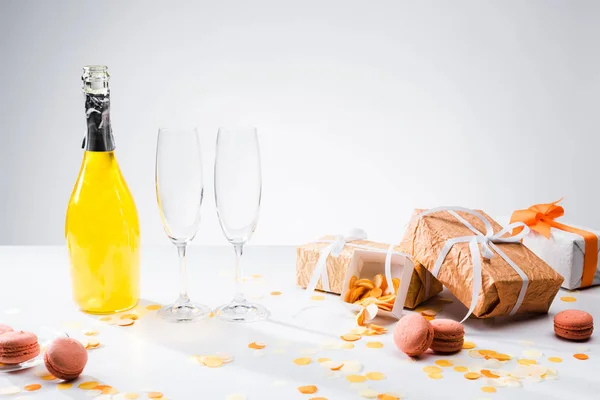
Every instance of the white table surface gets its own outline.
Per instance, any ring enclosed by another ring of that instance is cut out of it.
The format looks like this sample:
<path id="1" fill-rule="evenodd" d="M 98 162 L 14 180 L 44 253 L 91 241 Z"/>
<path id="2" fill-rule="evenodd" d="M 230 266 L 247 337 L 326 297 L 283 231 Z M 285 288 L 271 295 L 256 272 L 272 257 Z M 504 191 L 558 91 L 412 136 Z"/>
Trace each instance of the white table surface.
<path id="1" fill-rule="evenodd" d="M 89 351 L 89 361 L 84 373 L 70 390 L 58 391 L 55 381 L 43 381 L 31 370 L 15 373 L 0 373 L 0 387 L 42 383 L 42 390 L 0 397 L 10 399 L 89 399 L 87 392 L 77 388 L 78 383 L 91 379 L 110 385 L 123 392 L 135 392 L 146 398 L 145 391 L 160 391 L 169 399 L 225 399 L 232 393 L 244 393 L 248 399 L 307 399 L 318 396 L 334 399 L 362 399 L 343 375 L 336 378 L 326 377 L 324 368 L 315 361 L 319 357 L 327 357 L 337 361 L 356 360 L 364 364 L 364 372 L 381 371 L 387 379 L 368 383 L 374 390 L 399 392 L 409 399 L 599 399 L 600 393 L 600 340 L 593 338 L 585 344 L 562 341 L 553 335 L 552 316 L 562 309 L 575 308 L 586 310 L 600 321 L 600 287 L 567 294 L 578 299 L 575 303 L 563 303 L 558 297 L 566 295 L 561 289 L 548 315 L 515 319 L 469 320 L 465 325 L 467 339 L 476 343 L 479 349 L 490 349 L 518 356 L 526 349 L 536 348 L 545 353 L 538 363 L 556 368 L 559 376 L 557 380 L 538 383 L 525 380 L 522 388 L 499 388 L 495 394 L 482 393 L 483 379 L 470 381 L 451 368 L 445 368 L 443 380 L 430 380 L 421 368 L 442 357 L 429 354 L 414 362 L 394 347 L 391 334 L 365 338 L 355 343 L 355 349 L 327 349 L 328 344 L 340 341 L 339 336 L 356 326 L 354 317 L 339 304 L 338 297 L 328 295 L 325 301 L 306 301 L 303 290 L 295 287 L 295 251 L 293 247 L 249 247 L 244 253 L 245 275 L 260 274 L 261 278 L 247 280 L 246 289 L 250 296 L 264 296 L 259 300 L 273 312 L 270 321 L 251 324 L 229 324 L 213 318 L 194 324 L 170 324 L 159 319 L 154 312 L 147 312 L 131 327 L 101 324 L 98 317 L 78 312 L 71 298 L 67 256 L 65 247 L 0 247 L 0 320 L 17 328 L 30 329 L 45 325 L 66 331 L 73 336 L 83 338 L 82 329 L 98 329 L 101 348 Z M 191 299 L 216 307 L 233 296 L 233 250 L 227 247 L 208 247 L 194 246 L 189 249 L 189 285 Z M 178 288 L 177 258 L 175 248 L 144 248 L 142 255 L 142 287 L 140 308 L 151 303 L 165 303 L 175 299 Z M 236 360 L 220 368 L 209 368 L 192 363 L 188 358 L 195 354 L 212 354 L 219 352 L 231 353 Z M 438 314 L 460 320 L 466 309 L 455 301 Z M 464 351 L 450 357 L 456 365 L 468 365 L 479 362 Z M 317 350 L 309 366 L 297 366 L 291 361 L 306 352 Z M 303 395 L 296 390 L 299 385 L 315 385 L 320 389 L 316 395 Z M 384 349 L 372 349 L 364 347 L 368 339 L 384 342 Z M 246 347 L 252 341 L 267 343 L 265 350 L 257 351 Z M 586 346 L 589 360 L 581 361 L 572 357 Z M 563 363 L 552 364 L 546 360 L 550 356 L 562 357 Z M 282 296 L 271 296 L 270 291 L 282 291 Z M 517 363 L 514 359 L 504 368 L 511 369 Z M 299 313 L 308 304 L 314 306 Z"/>

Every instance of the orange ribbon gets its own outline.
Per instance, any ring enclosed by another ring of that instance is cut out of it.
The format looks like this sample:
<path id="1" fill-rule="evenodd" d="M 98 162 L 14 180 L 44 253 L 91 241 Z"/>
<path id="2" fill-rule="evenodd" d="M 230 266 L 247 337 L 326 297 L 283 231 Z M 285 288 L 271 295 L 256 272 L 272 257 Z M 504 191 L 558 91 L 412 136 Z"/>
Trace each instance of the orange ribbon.
<path id="1" fill-rule="evenodd" d="M 527 209 L 515 211 L 512 215 L 510 222 L 523 222 L 533 230 L 539 233 L 549 239 L 551 235 L 551 227 L 582 236 L 585 243 L 584 262 L 581 287 L 587 287 L 592 286 L 595 273 L 597 268 L 598 258 L 598 237 L 594 233 L 559 223 L 555 219 L 564 215 L 564 210 L 562 206 L 557 205 L 562 199 L 551 203 L 533 205 Z M 519 233 L 523 228 L 516 228 L 513 233 Z"/>

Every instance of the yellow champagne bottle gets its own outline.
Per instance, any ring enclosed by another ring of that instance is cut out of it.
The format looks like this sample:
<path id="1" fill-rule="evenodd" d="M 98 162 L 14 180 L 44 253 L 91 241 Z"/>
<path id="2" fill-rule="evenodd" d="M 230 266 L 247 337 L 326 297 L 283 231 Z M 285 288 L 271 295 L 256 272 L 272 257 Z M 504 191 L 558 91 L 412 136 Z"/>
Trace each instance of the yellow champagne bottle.
<path id="1" fill-rule="evenodd" d="M 67 210 L 65 232 L 70 260 L 74 299 L 81 310 L 90 313 L 112 313 L 130 309 L 138 303 L 139 295 L 140 232 L 137 213 L 134 201 L 119 168 L 114 152 L 115 148 L 110 121 L 109 75 L 106 66 L 85 66 L 82 78 L 85 97 L 85 107 L 88 131 L 83 146 L 85 151 L 81 168 Z"/>

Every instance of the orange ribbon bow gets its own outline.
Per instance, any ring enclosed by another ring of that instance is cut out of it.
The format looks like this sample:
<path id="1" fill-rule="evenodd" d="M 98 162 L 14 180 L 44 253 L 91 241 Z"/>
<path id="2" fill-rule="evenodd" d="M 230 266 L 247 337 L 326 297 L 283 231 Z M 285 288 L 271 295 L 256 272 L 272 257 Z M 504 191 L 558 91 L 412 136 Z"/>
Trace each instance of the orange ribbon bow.
<path id="1" fill-rule="evenodd" d="M 598 237 L 594 233 L 559 223 L 555 219 L 564 215 L 564 211 L 563 207 L 557 204 L 563 199 L 550 203 L 533 205 L 527 209 L 515 211 L 512 215 L 510 222 L 522 222 L 529 226 L 532 230 L 537 232 L 549 239 L 551 235 L 551 228 L 554 228 L 582 236 L 585 243 L 584 262 L 581 287 L 585 287 L 592 286 L 595 273 L 597 268 L 598 258 Z M 514 234 L 518 233 L 523 228 L 516 228 Z"/>

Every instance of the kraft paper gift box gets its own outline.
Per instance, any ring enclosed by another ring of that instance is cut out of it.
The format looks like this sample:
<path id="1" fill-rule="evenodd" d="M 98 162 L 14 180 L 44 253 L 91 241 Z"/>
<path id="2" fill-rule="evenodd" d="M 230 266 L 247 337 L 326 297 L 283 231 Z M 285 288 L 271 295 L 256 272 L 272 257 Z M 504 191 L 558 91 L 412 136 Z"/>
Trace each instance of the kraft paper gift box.
<path id="1" fill-rule="evenodd" d="M 450 290 L 469 310 L 465 319 L 472 313 L 479 318 L 530 313 L 546 313 L 559 289 L 563 279 L 560 275 L 519 241 L 530 230 L 522 223 L 515 223 L 504 229 L 483 212 L 456 207 L 441 207 L 425 211 L 416 210 L 406 231 L 401 250 L 413 255 L 413 260 L 420 263 L 431 272 L 434 277 Z M 518 227 L 524 228 L 523 232 L 512 237 L 509 232 Z"/>
<path id="2" fill-rule="evenodd" d="M 539 257 L 552 267 L 564 278 L 563 287 L 569 289 L 576 289 L 600 284 L 600 266 L 598 258 L 598 244 L 600 237 L 600 231 L 572 226 L 563 224 L 554 220 L 564 215 L 564 208 L 558 205 L 560 200 L 552 203 L 534 205 L 527 209 L 516 211 L 511 218 L 511 222 L 523 222 L 531 229 L 530 233 L 524 237 L 523 243 Z"/>
<path id="3" fill-rule="evenodd" d="M 326 282 L 323 282 L 322 275 L 317 282 L 315 289 L 340 295 L 344 290 L 344 285 L 348 271 L 357 248 L 370 249 L 377 252 L 388 252 L 390 245 L 371 241 L 364 239 L 358 239 L 351 241 L 346 241 L 343 247 L 337 255 L 327 254 L 326 259 L 325 271 Z M 330 235 L 309 243 L 297 247 L 296 280 L 298 285 L 305 288 L 309 285 L 315 269 L 320 258 L 339 236 Z M 430 291 L 426 292 L 424 283 L 429 280 L 430 273 L 418 263 L 411 277 L 404 305 L 409 308 L 413 308 L 424 301 L 442 291 L 442 285 L 438 282 L 434 282 L 430 287 Z M 400 247 L 394 245 L 393 250 L 398 251 Z"/>

